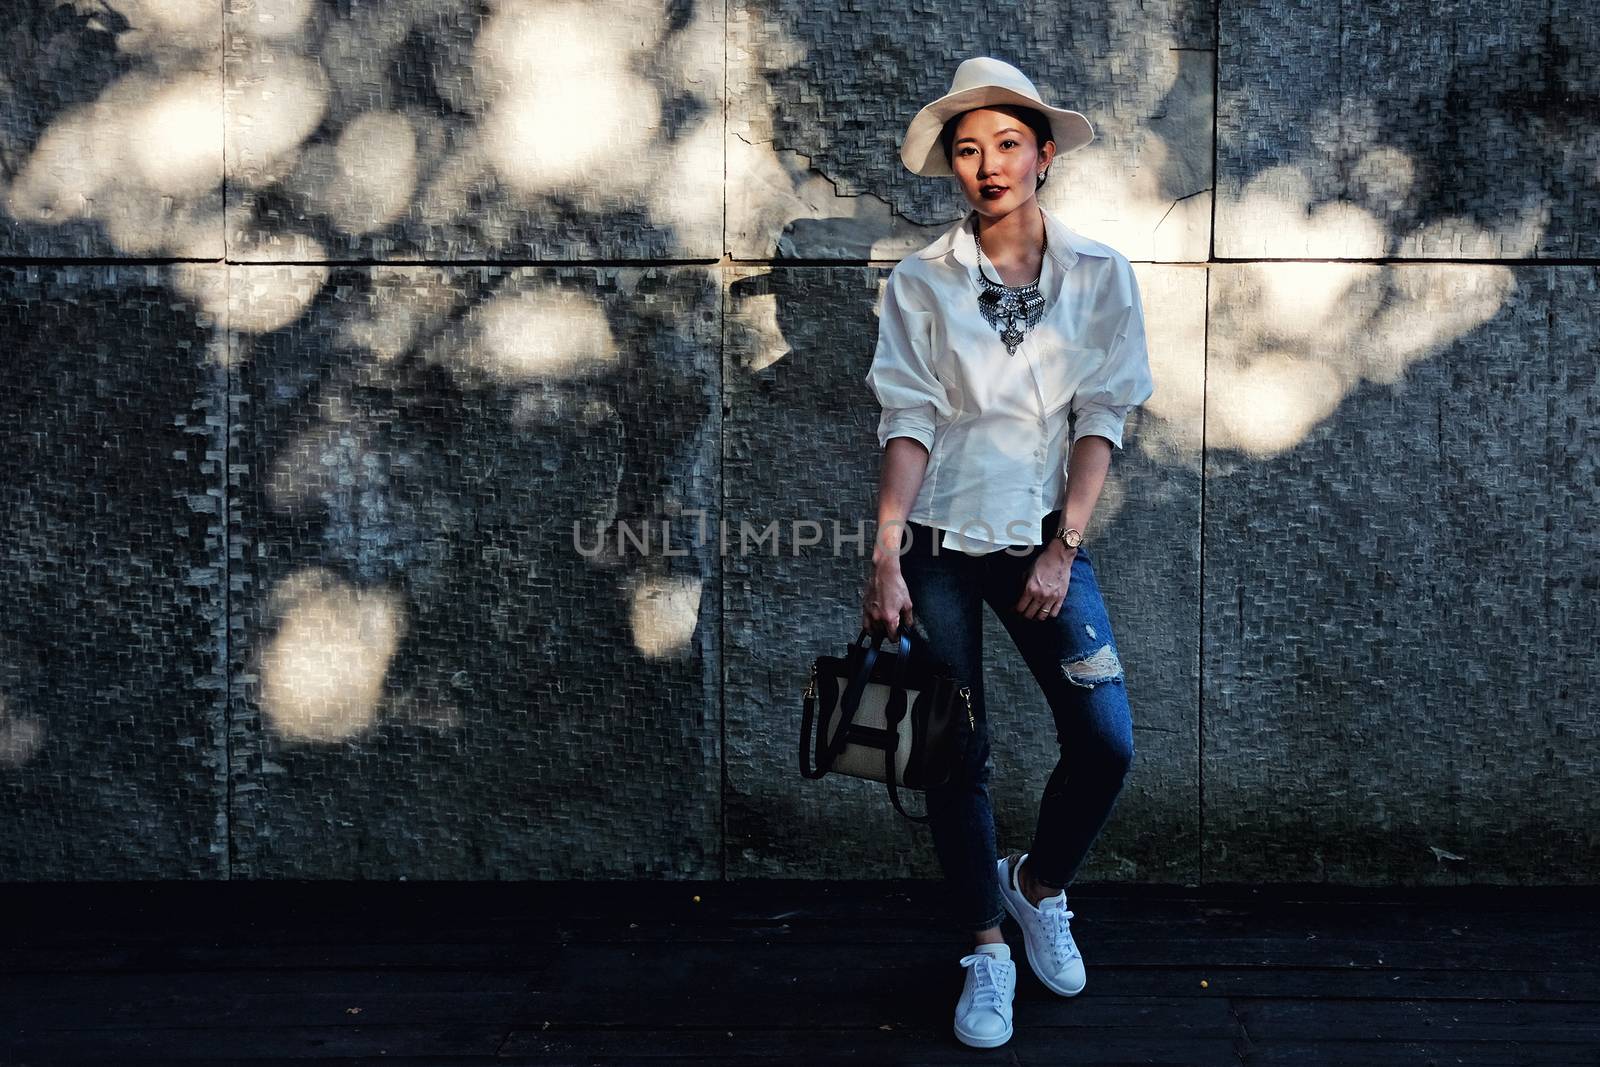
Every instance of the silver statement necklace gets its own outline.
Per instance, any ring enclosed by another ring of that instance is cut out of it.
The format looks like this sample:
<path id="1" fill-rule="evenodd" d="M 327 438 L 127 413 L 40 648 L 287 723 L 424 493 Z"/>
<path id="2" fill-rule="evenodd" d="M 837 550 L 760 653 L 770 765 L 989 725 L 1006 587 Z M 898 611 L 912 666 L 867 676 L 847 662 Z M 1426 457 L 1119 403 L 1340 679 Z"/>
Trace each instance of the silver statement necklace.
<path id="1" fill-rule="evenodd" d="M 985 319 L 998 331 L 1009 355 L 1013 355 L 1028 331 L 1042 319 L 1045 301 L 1038 288 L 1039 279 L 1017 286 L 1006 285 L 985 275 L 982 266 L 984 258 L 981 243 L 975 224 L 974 233 L 977 246 L 980 279 L 984 287 L 978 298 L 979 308 Z M 1046 228 L 1041 252 L 1048 253 L 1048 231 Z M 1041 257 L 1041 277 L 1044 262 Z"/>

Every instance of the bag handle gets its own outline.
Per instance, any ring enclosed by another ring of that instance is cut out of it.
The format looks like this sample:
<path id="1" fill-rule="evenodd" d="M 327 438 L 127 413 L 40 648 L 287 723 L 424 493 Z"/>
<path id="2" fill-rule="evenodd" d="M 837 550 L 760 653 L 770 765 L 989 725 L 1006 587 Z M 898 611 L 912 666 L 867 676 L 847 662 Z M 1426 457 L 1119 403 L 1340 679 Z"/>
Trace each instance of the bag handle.
<path id="1" fill-rule="evenodd" d="M 879 647 L 885 638 L 878 634 L 871 648 L 866 649 L 863 663 L 853 676 L 841 699 L 841 715 L 839 724 L 820 764 L 829 767 L 849 743 L 847 732 L 859 708 L 859 704 L 880 651 Z M 910 648 L 910 640 L 903 623 L 897 630 L 899 651 L 891 684 L 891 703 L 896 692 L 903 694 L 902 683 Z M 851 655 L 861 649 L 860 641 L 870 633 L 864 628 L 852 644 Z"/>
<path id="2" fill-rule="evenodd" d="M 884 637 L 879 634 L 870 648 L 863 648 L 862 639 L 873 635 L 865 627 L 851 644 L 848 656 L 852 659 L 858 651 L 864 653 L 862 665 L 853 673 L 841 702 L 841 717 L 830 743 L 825 740 L 825 721 L 816 722 L 815 695 L 808 690 L 803 706 L 800 752 L 800 771 L 806 778 L 820 778 L 830 770 L 833 763 L 849 743 L 848 730 L 856 713 Z M 907 628 L 902 623 L 897 632 L 901 652 L 896 665 L 894 685 L 903 692 L 902 682 L 910 644 Z M 815 768 L 811 768 L 811 742 L 814 733 L 815 739 Z"/>
<path id="3" fill-rule="evenodd" d="M 884 639 L 883 635 L 877 635 L 871 648 L 865 650 L 864 662 L 853 676 L 845 691 L 841 704 L 845 714 L 846 726 L 856 711 L 861 697 L 870 678 L 872 668 L 880 652 L 880 647 Z M 897 686 L 904 673 L 904 666 L 910 650 L 910 640 L 903 624 L 896 630 L 899 646 L 899 655 L 896 666 L 895 681 Z M 862 650 L 861 639 L 871 635 L 864 628 L 852 643 L 851 654 Z"/>

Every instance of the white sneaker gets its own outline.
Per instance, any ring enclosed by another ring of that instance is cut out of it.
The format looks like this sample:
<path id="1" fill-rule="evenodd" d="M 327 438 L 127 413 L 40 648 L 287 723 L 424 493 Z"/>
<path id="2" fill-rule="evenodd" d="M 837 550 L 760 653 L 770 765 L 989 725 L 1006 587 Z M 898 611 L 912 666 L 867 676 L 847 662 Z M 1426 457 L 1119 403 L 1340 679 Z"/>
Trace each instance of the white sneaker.
<path id="1" fill-rule="evenodd" d="M 992 1049 L 1010 1040 L 1013 1035 L 1013 1000 L 1016 981 L 1016 967 L 1007 944 L 986 945 L 963 957 L 960 962 L 967 971 L 964 987 L 957 1003 L 954 1020 L 954 1035 L 967 1046 Z"/>
<path id="2" fill-rule="evenodd" d="M 1065 890 L 1056 896 L 1042 901 L 1037 907 L 1027 900 L 1017 881 L 1017 873 L 1028 853 L 1013 853 L 999 860 L 998 871 L 1003 906 L 1021 928 L 1028 962 L 1041 983 L 1058 994 L 1071 997 L 1082 991 L 1086 982 L 1083 960 L 1071 934 L 1070 920 L 1075 914 L 1068 909 Z"/>

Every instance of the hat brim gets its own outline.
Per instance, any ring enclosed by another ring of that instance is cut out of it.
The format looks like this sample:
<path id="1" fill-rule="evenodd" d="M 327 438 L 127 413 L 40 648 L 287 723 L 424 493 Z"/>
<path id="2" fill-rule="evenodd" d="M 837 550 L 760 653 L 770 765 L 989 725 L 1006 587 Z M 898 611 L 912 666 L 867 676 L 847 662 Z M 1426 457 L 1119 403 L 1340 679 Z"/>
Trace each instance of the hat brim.
<path id="1" fill-rule="evenodd" d="M 924 106 L 909 124 L 900 152 L 903 164 L 914 173 L 925 176 L 953 176 L 954 172 L 945 158 L 939 138 L 945 124 L 952 117 L 970 109 L 993 104 L 1010 104 L 1034 109 L 1045 115 L 1049 123 L 1057 155 L 1075 151 L 1089 144 L 1094 138 L 1093 128 L 1086 116 L 1076 111 L 1048 106 L 1033 98 L 1001 86 L 984 85 L 948 94 Z"/>

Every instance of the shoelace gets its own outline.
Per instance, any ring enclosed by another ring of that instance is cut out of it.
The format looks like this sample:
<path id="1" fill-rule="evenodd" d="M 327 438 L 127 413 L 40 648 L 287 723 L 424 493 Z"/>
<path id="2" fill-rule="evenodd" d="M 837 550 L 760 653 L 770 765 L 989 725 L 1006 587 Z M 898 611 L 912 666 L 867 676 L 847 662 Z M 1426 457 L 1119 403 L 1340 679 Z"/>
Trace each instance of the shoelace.
<path id="1" fill-rule="evenodd" d="M 1003 1006 L 1003 987 L 1015 977 L 1015 966 L 1012 961 L 999 959 L 987 953 L 978 952 L 964 956 L 960 961 L 962 965 L 973 969 L 974 981 L 973 1004 L 978 1004 L 983 996 L 988 996 L 988 1006 L 1000 1011 Z"/>
<path id="2" fill-rule="evenodd" d="M 1075 956 L 1082 957 L 1070 933 L 1070 921 L 1075 913 L 1067 908 L 1063 897 L 1059 896 L 1042 901 L 1039 909 L 1043 925 L 1048 933 L 1053 965 L 1058 969 L 1067 960 Z"/>

